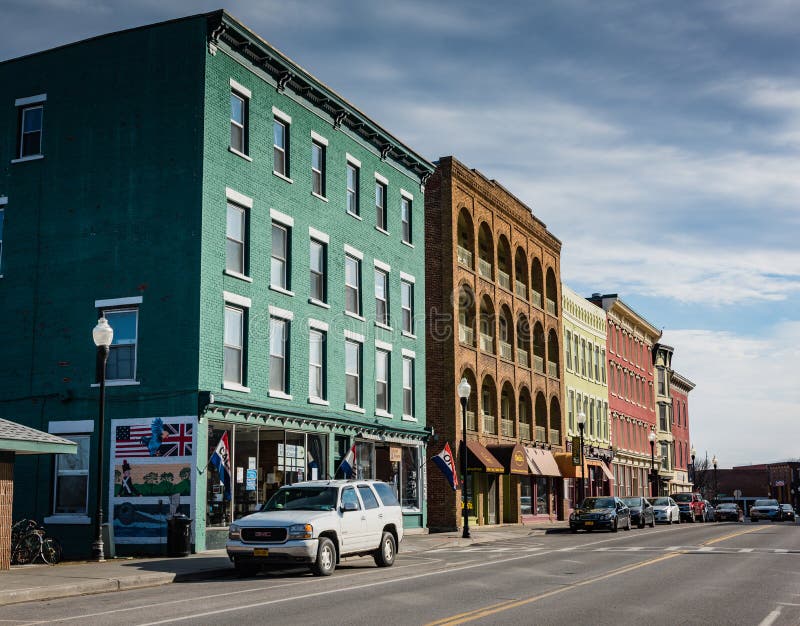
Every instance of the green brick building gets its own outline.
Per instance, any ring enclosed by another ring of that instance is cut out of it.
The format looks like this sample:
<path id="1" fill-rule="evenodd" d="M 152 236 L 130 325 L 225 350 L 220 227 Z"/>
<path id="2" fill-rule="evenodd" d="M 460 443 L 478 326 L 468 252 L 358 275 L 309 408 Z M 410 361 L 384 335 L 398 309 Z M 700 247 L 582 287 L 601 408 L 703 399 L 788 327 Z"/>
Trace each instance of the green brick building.
<path id="1" fill-rule="evenodd" d="M 394 482 L 409 528 L 425 528 L 425 446 L 426 442 L 424 291 L 424 185 L 433 165 L 225 12 L 215 12 L 112 34 L 0 63 L 4 95 L 0 103 L 0 329 L 0 416 L 76 441 L 77 455 L 17 460 L 15 515 L 42 518 L 65 545 L 66 556 L 85 556 L 89 551 L 98 490 L 98 373 L 91 330 L 103 314 L 116 332 L 107 367 L 105 457 L 100 488 L 118 553 L 160 552 L 165 542 L 167 517 L 176 511 L 191 516 L 195 550 L 222 546 L 230 520 L 255 509 L 280 485 L 306 479 L 332 477 L 354 445 L 356 475 Z M 210 457 L 224 439 L 230 449 L 230 500 Z"/>

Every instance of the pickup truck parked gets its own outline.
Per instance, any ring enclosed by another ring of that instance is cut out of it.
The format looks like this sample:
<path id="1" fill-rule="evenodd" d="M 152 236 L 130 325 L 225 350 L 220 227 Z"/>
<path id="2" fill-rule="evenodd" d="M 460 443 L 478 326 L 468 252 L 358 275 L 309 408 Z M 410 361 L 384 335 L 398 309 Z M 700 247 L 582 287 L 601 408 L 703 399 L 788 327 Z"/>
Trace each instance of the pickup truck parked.
<path id="1" fill-rule="evenodd" d="M 403 535 L 402 515 L 399 503 L 391 485 L 378 481 L 331 480 L 302 482 L 280 488 L 260 511 L 237 520 L 230 525 L 226 547 L 228 555 L 237 570 L 244 575 L 254 575 L 262 566 L 274 564 L 306 564 L 315 575 L 324 576 L 332 574 L 341 558 L 347 556 L 372 555 L 379 567 L 391 567 Z"/>
<path id="2" fill-rule="evenodd" d="M 700 493 L 685 492 L 671 494 L 671 496 L 678 505 L 680 512 L 680 521 L 701 522 L 706 522 L 706 502 Z"/>

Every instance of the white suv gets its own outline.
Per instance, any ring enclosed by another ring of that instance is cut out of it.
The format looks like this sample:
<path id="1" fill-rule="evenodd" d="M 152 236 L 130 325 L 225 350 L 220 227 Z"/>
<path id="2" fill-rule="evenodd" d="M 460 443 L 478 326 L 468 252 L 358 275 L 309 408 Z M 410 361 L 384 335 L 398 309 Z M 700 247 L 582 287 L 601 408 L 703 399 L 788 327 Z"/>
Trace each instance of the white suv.
<path id="1" fill-rule="evenodd" d="M 332 574 L 341 557 L 372 554 L 379 567 L 391 567 L 403 535 L 402 515 L 399 503 L 391 485 L 378 481 L 331 480 L 302 482 L 280 488 L 259 512 L 243 517 L 230 525 L 226 550 L 236 569 L 243 574 L 253 575 L 265 564 L 307 564 L 315 575 L 326 576 Z"/>

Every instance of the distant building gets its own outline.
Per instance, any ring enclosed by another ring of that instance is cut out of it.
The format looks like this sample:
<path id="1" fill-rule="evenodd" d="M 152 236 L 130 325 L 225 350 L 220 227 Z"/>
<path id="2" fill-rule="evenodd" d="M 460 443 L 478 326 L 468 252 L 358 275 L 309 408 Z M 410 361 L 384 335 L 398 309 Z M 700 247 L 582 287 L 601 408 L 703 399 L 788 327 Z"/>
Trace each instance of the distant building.
<path id="1" fill-rule="evenodd" d="M 652 350 L 661 335 L 659 330 L 625 303 L 615 294 L 602 295 L 598 293 L 588 298 L 591 302 L 605 310 L 607 317 L 607 335 L 609 395 L 609 407 L 611 414 L 611 433 L 614 456 L 613 464 L 617 496 L 646 496 L 655 495 L 650 483 L 651 460 L 650 433 L 656 431 L 656 423 Z"/>
<path id="2" fill-rule="evenodd" d="M 671 433 L 672 443 L 671 447 L 673 476 L 672 474 L 671 482 L 667 485 L 668 493 L 691 491 L 693 486 L 690 473 L 691 459 L 691 447 L 689 405 L 689 394 L 695 387 L 694 383 L 672 369 L 669 373 L 669 390 L 671 402 Z"/>
<path id="3" fill-rule="evenodd" d="M 615 495 L 615 488 L 611 464 L 614 454 L 611 448 L 611 436 L 608 395 L 606 342 L 607 338 L 607 323 L 605 311 L 570 289 L 566 284 L 562 284 L 562 315 L 564 350 L 564 387 L 566 410 L 567 451 L 573 451 L 573 437 L 579 436 L 578 417 L 581 413 L 585 417 L 584 436 L 584 457 L 586 462 L 584 496 Z M 579 494 L 575 487 L 576 480 L 572 480 L 570 499 L 574 503 Z M 561 467 L 565 474 L 570 474 L 570 463 Z M 581 469 L 577 468 L 576 474 L 569 477 L 580 480 Z"/>
<path id="4" fill-rule="evenodd" d="M 545 519 L 564 518 L 563 483 L 553 452 L 563 451 L 560 265 L 561 242 L 532 214 L 530 209 L 494 180 L 490 180 L 451 157 L 443 157 L 426 187 L 425 204 L 426 230 L 426 308 L 428 320 L 427 367 L 428 420 L 437 435 L 439 448 L 449 441 L 457 457 L 459 474 L 463 457 L 457 451 L 464 434 L 457 385 L 465 377 L 472 389 L 468 402 L 466 428 L 469 451 L 467 480 L 473 524 L 513 523 L 538 516 Z M 461 491 L 454 492 L 437 471 L 430 471 L 428 486 L 429 527 L 433 530 L 452 529 L 462 524 Z"/>

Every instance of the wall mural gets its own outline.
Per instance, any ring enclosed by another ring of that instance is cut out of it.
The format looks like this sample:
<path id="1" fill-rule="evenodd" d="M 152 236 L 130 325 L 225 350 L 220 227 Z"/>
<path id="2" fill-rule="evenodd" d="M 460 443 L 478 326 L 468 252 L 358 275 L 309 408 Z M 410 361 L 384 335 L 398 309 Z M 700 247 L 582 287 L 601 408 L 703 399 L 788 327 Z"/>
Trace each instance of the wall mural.
<path id="1" fill-rule="evenodd" d="M 153 544 L 166 543 L 167 520 L 174 512 L 194 517 L 194 494 L 196 478 L 196 466 L 194 441 L 196 416 L 186 416 L 111 420 L 111 466 L 113 470 L 110 479 L 110 519 L 113 524 L 115 544 Z"/>

